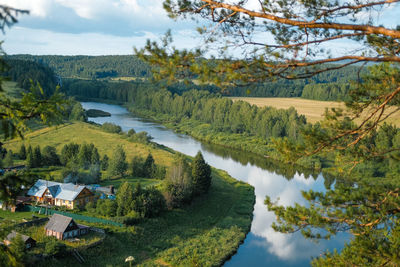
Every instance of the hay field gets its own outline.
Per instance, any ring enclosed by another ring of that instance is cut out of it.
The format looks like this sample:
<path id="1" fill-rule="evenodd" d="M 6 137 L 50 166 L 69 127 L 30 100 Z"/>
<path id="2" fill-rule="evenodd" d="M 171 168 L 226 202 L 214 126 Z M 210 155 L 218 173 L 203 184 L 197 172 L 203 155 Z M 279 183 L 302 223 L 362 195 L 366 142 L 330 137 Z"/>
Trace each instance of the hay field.
<path id="1" fill-rule="evenodd" d="M 298 113 L 306 116 L 308 122 L 314 123 L 323 119 L 323 115 L 326 108 L 345 108 L 344 102 L 323 101 L 311 100 L 299 98 L 269 98 L 247 97 L 229 97 L 234 101 L 241 100 L 260 107 L 269 106 L 282 109 L 287 109 L 294 106 Z M 392 123 L 399 127 L 400 127 L 400 112 L 396 112 L 389 118 L 387 120 L 388 123 Z M 389 107 L 387 113 L 395 109 L 390 107 Z"/>

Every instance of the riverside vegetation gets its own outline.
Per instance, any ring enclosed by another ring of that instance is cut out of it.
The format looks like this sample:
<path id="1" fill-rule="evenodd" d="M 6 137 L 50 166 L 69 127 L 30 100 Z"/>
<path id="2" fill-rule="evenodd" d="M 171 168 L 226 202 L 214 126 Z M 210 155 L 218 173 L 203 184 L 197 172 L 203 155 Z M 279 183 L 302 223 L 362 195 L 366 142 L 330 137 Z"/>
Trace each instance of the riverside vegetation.
<path id="1" fill-rule="evenodd" d="M 189 134 L 201 140 L 254 153 L 284 162 L 293 162 L 304 167 L 313 169 L 339 176 L 345 175 L 346 171 L 351 168 L 355 153 L 339 157 L 337 152 L 326 153 L 298 159 L 285 154 L 285 146 L 284 142 L 289 141 L 302 146 L 308 141 L 302 137 L 301 131 L 312 131 L 320 127 L 320 122 L 313 124 L 308 123 L 304 115 L 299 115 L 293 107 L 286 110 L 269 107 L 258 107 L 242 101 L 233 101 L 216 94 L 205 91 L 192 90 L 179 94 L 174 94 L 167 90 L 148 83 L 138 82 L 112 82 L 79 80 L 65 86 L 63 90 L 68 94 L 80 97 L 81 99 L 114 100 L 127 105 L 130 111 L 139 115 L 157 120 L 178 131 Z M 352 176 L 357 177 L 396 177 L 400 172 L 399 168 L 389 166 L 396 166 L 393 159 L 388 156 L 378 161 L 373 159 L 363 161 L 353 169 Z M 400 132 L 396 126 L 389 124 L 385 124 L 376 131 L 369 140 L 364 140 L 365 143 L 381 149 L 389 149 L 400 145 Z"/>

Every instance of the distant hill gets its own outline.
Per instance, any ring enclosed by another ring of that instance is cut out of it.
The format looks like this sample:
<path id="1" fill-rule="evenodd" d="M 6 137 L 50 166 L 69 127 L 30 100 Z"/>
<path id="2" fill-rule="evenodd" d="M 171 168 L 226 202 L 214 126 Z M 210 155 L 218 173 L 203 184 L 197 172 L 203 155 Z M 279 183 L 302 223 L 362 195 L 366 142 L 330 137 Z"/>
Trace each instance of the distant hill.
<path id="1" fill-rule="evenodd" d="M 149 77 L 151 73 L 151 68 L 145 63 L 137 58 L 136 56 L 130 55 L 100 56 L 69 56 L 47 55 L 40 56 L 26 55 L 14 55 L 7 58 L 33 61 L 48 66 L 53 69 L 55 73 L 59 75 L 63 78 L 71 78 L 94 79 L 120 77 Z"/>
<path id="2" fill-rule="evenodd" d="M 230 96 L 271 97 L 299 97 L 309 99 L 329 101 L 340 101 L 345 100 L 351 87 L 350 81 L 356 81 L 358 78 L 360 66 L 351 66 L 344 68 L 321 73 L 311 78 L 299 80 L 291 80 L 279 79 L 276 81 L 267 81 L 263 83 L 255 83 L 244 86 L 232 86 L 223 90 L 213 85 L 198 86 L 196 81 L 188 84 L 180 83 L 176 83 L 172 85 L 165 85 L 170 92 L 180 94 L 191 89 L 206 90 L 212 92 L 220 91 L 223 95 Z M 146 84 L 151 76 L 151 67 L 133 55 L 103 56 L 58 56 L 46 55 L 42 56 L 24 55 L 15 55 L 6 57 L 11 60 L 23 60 L 37 63 L 50 68 L 63 79 L 93 80 L 133 82 Z M 81 87 L 86 83 L 80 83 Z"/>

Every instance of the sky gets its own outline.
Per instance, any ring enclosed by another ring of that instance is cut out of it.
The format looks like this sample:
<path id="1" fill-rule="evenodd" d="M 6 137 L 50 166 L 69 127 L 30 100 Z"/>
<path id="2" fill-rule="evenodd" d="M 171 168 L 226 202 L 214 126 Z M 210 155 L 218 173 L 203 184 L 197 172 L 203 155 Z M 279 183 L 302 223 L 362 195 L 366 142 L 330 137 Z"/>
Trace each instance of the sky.
<path id="1" fill-rule="evenodd" d="M 133 47 L 143 47 L 147 39 L 159 40 L 167 30 L 171 28 L 174 39 L 174 45 L 179 48 L 191 48 L 197 45 L 199 41 L 195 30 L 197 26 L 192 20 L 182 20 L 174 21 L 168 17 L 162 6 L 163 0 L 0 0 L 0 4 L 31 11 L 29 15 L 21 15 L 17 24 L 5 31 L 0 40 L 4 40 L 3 48 L 7 54 L 64 55 L 100 55 L 133 54 Z M 400 24 L 400 15 L 399 4 L 381 16 L 379 22 L 391 26 Z M 346 43 L 335 45 L 334 49 L 340 49 L 340 46 L 346 47 Z M 250 0 L 249 8 L 251 5 L 251 1 L 259 3 L 255 0 Z"/>
<path id="2" fill-rule="evenodd" d="M 71 55 L 98 55 L 133 54 L 133 47 L 143 47 L 147 39 L 158 40 L 165 34 L 167 30 L 171 29 L 174 36 L 175 46 L 180 48 L 193 46 L 196 42 L 194 37 L 196 25 L 191 21 L 181 21 L 176 22 L 168 17 L 162 6 L 162 0 L 0 0 L 0 4 L 31 11 L 29 15 L 19 15 L 19 22 L 10 28 L 0 38 L 4 40 L 3 48 L 7 54 L 35 54 L 39 55 L 48 54 Z"/>

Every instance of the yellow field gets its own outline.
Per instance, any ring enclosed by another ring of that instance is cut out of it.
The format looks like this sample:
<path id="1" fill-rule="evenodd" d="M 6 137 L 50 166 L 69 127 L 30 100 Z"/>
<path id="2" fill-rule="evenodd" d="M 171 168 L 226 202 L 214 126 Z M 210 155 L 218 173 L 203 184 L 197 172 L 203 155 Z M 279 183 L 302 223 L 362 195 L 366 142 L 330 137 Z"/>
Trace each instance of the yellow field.
<path id="1" fill-rule="evenodd" d="M 59 154 L 63 146 L 68 143 L 73 142 L 80 144 L 85 143 L 93 143 L 98 149 L 100 156 L 106 154 L 111 158 L 114 150 L 118 144 L 122 145 L 126 153 L 127 159 L 129 162 L 136 154 L 144 158 L 151 151 L 156 163 L 166 166 L 170 166 L 173 158 L 170 152 L 160 149 L 156 149 L 144 144 L 131 142 L 123 138 L 121 135 L 104 132 L 98 127 L 87 123 L 79 122 L 61 125 L 56 127 L 44 128 L 25 135 L 25 140 L 17 139 L 11 140 L 5 143 L 5 148 L 18 152 L 22 141 L 27 147 L 28 145 L 35 146 L 40 145 L 42 148 L 47 145 L 54 146 Z"/>
<path id="2" fill-rule="evenodd" d="M 229 97 L 234 101 L 241 100 L 260 107 L 271 106 L 276 108 L 287 109 L 294 106 L 298 113 L 306 116 L 308 122 L 314 123 L 322 119 L 326 108 L 346 108 L 343 102 L 323 101 L 312 100 L 297 98 L 268 98 L 246 97 Z M 388 123 L 392 123 L 400 127 L 400 112 L 395 112 L 387 121 Z M 393 111 L 393 108 L 389 108 L 387 112 Z"/>

